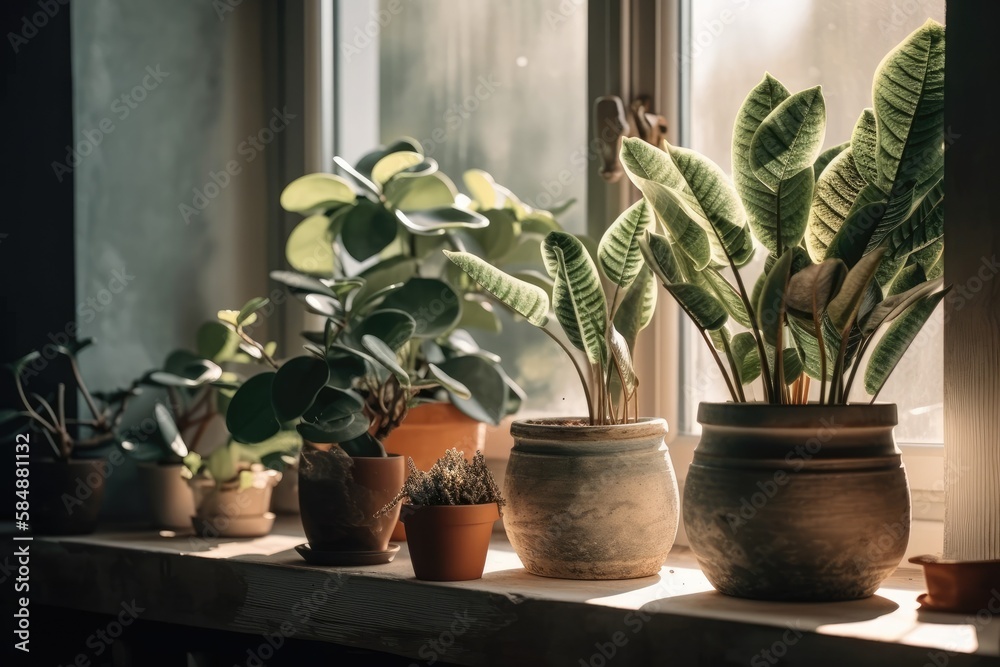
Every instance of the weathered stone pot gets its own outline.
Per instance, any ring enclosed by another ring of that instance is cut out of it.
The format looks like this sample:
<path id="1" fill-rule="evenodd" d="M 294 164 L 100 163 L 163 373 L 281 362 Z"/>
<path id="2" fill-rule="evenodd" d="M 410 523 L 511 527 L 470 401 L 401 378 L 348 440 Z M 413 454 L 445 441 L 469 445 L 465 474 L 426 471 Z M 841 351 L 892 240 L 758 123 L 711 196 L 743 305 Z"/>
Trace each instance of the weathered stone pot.
<path id="1" fill-rule="evenodd" d="M 834 406 L 701 403 L 697 418 L 704 428 L 685 482 L 683 513 L 689 543 L 710 583 L 723 594 L 754 599 L 798 601 L 836 601 L 869 597 L 894 570 L 904 555 L 910 528 L 910 498 L 906 475 L 891 433 L 897 421 L 895 404 Z"/>
<path id="2" fill-rule="evenodd" d="M 510 430 L 515 442 L 506 471 L 504 492 L 508 503 L 503 512 L 507 536 L 527 571 L 537 575 L 571 579 L 622 579 L 649 576 L 658 573 L 675 540 L 679 511 L 678 487 L 664 439 L 668 427 L 663 419 L 648 419 L 632 424 L 605 426 L 568 425 L 587 422 L 577 419 L 539 419 L 513 422 Z"/>
<path id="3" fill-rule="evenodd" d="M 29 513 L 28 523 L 33 534 L 62 535 L 88 534 L 95 530 L 104 493 L 106 479 L 109 473 L 107 462 L 103 459 L 84 460 L 77 459 L 68 461 L 56 460 L 43 460 L 30 462 Z"/>
<path id="4" fill-rule="evenodd" d="M 159 529 L 179 530 L 190 529 L 192 517 L 195 513 L 194 495 L 191 487 L 182 475 L 183 464 L 175 464 L 139 463 L 137 467 L 139 480 L 149 502 L 152 526 Z"/>
<path id="5" fill-rule="evenodd" d="M 450 448 L 456 448 L 470 460 L 478 450 L 484 449 L 486 430 L 486 425 L 467 416 L 450 403 L 429 403 L 417 406 L 410 410 L 402 424 L 385 438 L 383 444 L 388 453 L 401 455 L 403 459 L 412 458 L 417 468 L 427 472 Z M 392 534 L 392 541 L 406 541 L 404 523 L 397 522 Z"/>

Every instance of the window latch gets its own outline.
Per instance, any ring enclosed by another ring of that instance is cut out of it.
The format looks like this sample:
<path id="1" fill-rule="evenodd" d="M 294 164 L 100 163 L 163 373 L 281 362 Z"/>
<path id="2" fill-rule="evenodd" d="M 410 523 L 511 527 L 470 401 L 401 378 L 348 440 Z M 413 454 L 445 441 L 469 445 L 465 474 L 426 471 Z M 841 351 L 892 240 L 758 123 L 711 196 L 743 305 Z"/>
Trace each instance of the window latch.
<path id="1" fill-rule="evenodd" d="M 637 97 L 631 104 L 627 112 L 621 97 L 611 95 L 597 98 L 594 104 L 594 136 L 601 162 L 598 172 L 607 183 L 614 183 L 620 180 L 623 170 L 619 160 L 619 154 L 622 138 L 628 136 L 637 137 L 659 148 L 667 132 L 667 122 L 665 118 L 653 112 L 650 98 L 646 96 Z"/>

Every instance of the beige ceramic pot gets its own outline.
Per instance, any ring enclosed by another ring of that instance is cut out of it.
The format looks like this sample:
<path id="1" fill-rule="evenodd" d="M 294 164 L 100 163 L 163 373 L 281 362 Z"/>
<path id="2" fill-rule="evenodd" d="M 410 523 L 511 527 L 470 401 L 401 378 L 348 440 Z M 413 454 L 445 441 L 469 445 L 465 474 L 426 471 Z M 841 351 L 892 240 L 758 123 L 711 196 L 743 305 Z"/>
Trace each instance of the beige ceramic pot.
<path id="1" fill-rule="evenodd" d="M 704 428 L 685 482 L 683 513 L 688 540 L 707 578 L 722 594 L 768 600 L 824 601 L 847 600 L 871 596 L 904 556 L 910 529 L 910 496 L 905 472 L 891 433 L 897 419 L 895 405 L 860 405 L 834 406 L 701 403 L 697 418 Z"/>
<path id="2" fill-rule="evenodd" d="M 251 486 L 240 490 L 237 482 L 227 482 L 220 485 L 209 479 L 197 478 L 191 481 L 197 511 L 192 519 L 196 532 L 203 537 L 258 537 L 268 534 L 274 522 L 275 516 L 269 509 L 273 487 L 280 479 L 282 473 L 272 470 L 254 470 Z"/>
<path id="3" fill-rule="evenodd" d="M 678 486 L 665 443 L 666 423 L 663 419 L 648 419 L 632 424 L 608 426 L 569 426 L 585 420 L 541 419 L 514 422 L 510 430 L 515 442 L 506 471 L 504 520 L 509 540 L 527 570 L 536 575 L 573 579 L 622 579 L 649 576 L 658 573 L 675 540 L 679 511 Z"/>
<path id="4" fill-rule="evenodd" d="M 164 465 L 153 463 L 141 463 L 137 465 L 139 479 L 149 502 L 152 524 L 156 529 L 181 530 L 190 529 L 192 517 L 195 513 L 194 495 L 191 487 L 182 475 L 183 464 Z"/>

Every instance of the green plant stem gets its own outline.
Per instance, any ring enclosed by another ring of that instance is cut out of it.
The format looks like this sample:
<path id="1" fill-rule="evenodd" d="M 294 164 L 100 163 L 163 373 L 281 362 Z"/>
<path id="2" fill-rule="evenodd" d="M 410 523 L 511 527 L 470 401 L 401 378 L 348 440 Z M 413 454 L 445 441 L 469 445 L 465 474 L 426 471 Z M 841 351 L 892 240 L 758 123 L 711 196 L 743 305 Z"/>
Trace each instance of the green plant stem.
<path id="1" fill-rule="evenodd" d="M 874 333 L 863 341 L 858 351 L 845 387 L 845 398 L 850 395 L 854 380 L 863 358 L 871 341 L 875 338 Z"/>
<path id="2" fill-rule="evenodd" d="M 58 414 L 57 421 L 65 431 L 67 427 L 65 416 L 65 383 L 59 383 L 57 390 L 57 408 Z"/>
<path id="3" fill-rule="evenodd" d="M 817 342 L 820 353 L 821 375 L 821 386 L 819 400 L 820 406 L 825 403 L 827 364 L 826 350 L 825 341 L 822 334 L 822 329 L 819 317 L 817 315 L 817 309 L 814 293 L 813 314 L 814 327 L 817 338 Z"/>
<path id="4" fill-rule="evenodd" d="M 739 373 L 734 360 L 732 351 L 729 342 L 725 336 L 721 336 L 725 353 L 731 369 L 738 396 L 740 402 L 746 402 L 746 399 Z"/>
<path id="5" fill-rule="evenodd" d="M 751 330 L 758 348 L 758 353 L 761 361 L 762 369 L 766 371 L 766 363 L 767 357 L 761 334 L 758 326 L 755 312 L 750 302 L 746 289 L 739 272 L 731 258 L 729 258 L 730 266 L 735 278 L 740 295 L 748 314 L 751 324 Z M 768 372 L 762 372 L 761 375 L 766 401 L 771 402 L 773 394 L 773 389 L 770 383 L 770 378 Z"/>
<path id="6" fill-rule="evenodd" d="M 842 338 L 834 368 L 833 386 L 831 388 L 831 403 L 846 403 L 843 393 L 843 367 L 846 356 L 846 350 L 848 341 L 846 336 L 842 336 Z"/>
<path id="7" fill-rule="evenodd" d="M 732 397 L 733 401 L 738 402 L 738 396 L 733 384 L 726 371 L 715 347 L 711 342 L 704 329 L 698 327 L 699 332 L 706 344 L 709 348 L 721 372 Z"/>
<path id="8" fill-rule="evenodd" d="M 277 369 L 280 367 L 276 362 L 266 351 L 263 345 L 260 344 L 245 333 L 242 326 L 237 326 L 236 331 L 240 338 L 257 349 L 261 353 L 262 357 L 272 368 Z"/>
<path id="9" fill-rule="evenodd" d="M 539 327 L 542 331 L 558 344 L 561 349 L 565 352 L 576 370 L 582 386 L 588 406 L 588 410 L 591 423 L 593 426 L 595 419 L 595 407 L 588 384 L 587 380 L 580 365 L 571 351 L 553 332 L 544 327 Z"/>

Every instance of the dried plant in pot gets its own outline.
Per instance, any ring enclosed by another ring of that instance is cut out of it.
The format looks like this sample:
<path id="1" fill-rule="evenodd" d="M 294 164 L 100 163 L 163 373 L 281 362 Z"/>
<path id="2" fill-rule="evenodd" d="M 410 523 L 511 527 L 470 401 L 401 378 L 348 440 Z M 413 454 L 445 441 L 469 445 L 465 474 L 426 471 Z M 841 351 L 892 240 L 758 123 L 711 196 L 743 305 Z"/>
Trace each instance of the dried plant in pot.
<path id="1" fill-rule="evenodd" d="M 398 495 L 381 510 L 380 514 L 388 513 L 405 499 L 400 519 L 407 525 L 409 554 L 416 578 L 433 581 L 460 581 L 480 578 L 484 570 L 493 524 L 499 517 L 504 501 L 481 452 L 476 452 L 471 462 L 458 449 L 451 449 L 426 472 L 420 470 L 409 460 L 410 474 Z"/>
<path id="2" fill-rule="evenodd" d="M 943 123 L 944 27 L 930 20 L 885 57 L 874 76 L 874 108 L 862 112 L 849 141 L 822 152 L 827 117 L 820 87 L 792 94 L 769 74 L 750 92 L 738 113 L 733 134 L 733 180 L 699 153 L 665 144 L 663 149 L 625 138 L 620 157 L 627 173 L 657 216 L 640 243 L 644 259 L 698 330 L 713 356 L 733 402 L 701 404 L 697 417 L 704 430 L 685 484 L 684 519 L 690 544 L 708 578 L 719 591 L 735 596 L 779 600 L 841 600 L 869 597 L 900 562 L 911 526 L 907 479 L 891 432 L 896 423 L 896 406 L 874 403 L 886 380 L 947 291 L 942 289 L 944 128 Z M 753 290 L 747 290 L 741 274 L 760 246 L 769 253 Z M 862 404 L 851 401 L 861 376 L 868 397 Z"/>
<path id="3" fill-rule="evenodd" d="M 643 266 L 638 241 L 652 223 L 652 209 L 642 200 L 625 211 L 607 230 L 593 257 L 582 239 L 562 231 L 550 231 L 540 244 L 548 280 L 530 282 L 505 273 L 487 261 L 470 253 L 446 252 L 450 259 L 508 308 L 548 334 L 572 358 L 588 401 L 588 416 L 516 421 L 510 429 L 515 442 L 506 471 L 505 492 L 508 502 L 504 525 L 512 545 L 528 572 L 544 576 L 578 579 L 623 579 L 657 574 L 675 540 L 679 510 L 677 484 L 664 440 L 668 428 L 662 419 L 640 419 L 637 414 L 639 381 L 631 359 L 638 333 L 650 322 L 655 307 L 657 287 L 651 271 Z M 563 334 L 550 327 L 550 303 Z M 601 280 L 612 286 L 607 294 Z"/>

